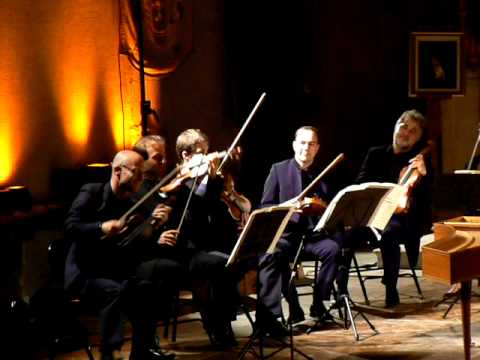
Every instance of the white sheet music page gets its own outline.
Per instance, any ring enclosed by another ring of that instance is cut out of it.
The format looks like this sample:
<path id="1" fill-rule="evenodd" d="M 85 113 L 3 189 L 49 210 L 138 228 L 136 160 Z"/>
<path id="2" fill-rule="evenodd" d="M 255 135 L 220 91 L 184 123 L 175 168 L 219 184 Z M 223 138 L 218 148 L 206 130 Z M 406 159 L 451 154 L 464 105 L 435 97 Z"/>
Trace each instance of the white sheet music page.
<path id="1" fill-rule="evenodd" d="M 399 199 L 403 193 L 401 186 L 393 183 L 387 183 L 369 182 L 356 185 L 350 185 L 339 192 L 330 203 L 314 229 L 315 232 L 330 227 L 335 228 L 336 225 L 341 222 L 346 226 L 368 226 L 383 230 L 389 221 L 399 203 Z"/>
<path id="2" fill-rule="evenodd" d="M 379 230 L 383 231 L 387 225 L 394 213 L 396 209 L 400 202 L 401 197 L 404 195 L 404 189 L 402 186 L 395 184 L 391 184 L 394 185 L 392 189 L 387 192 L 379 203 L 372 216 L 369 221 L 368 226 L 373 227 Z"/>

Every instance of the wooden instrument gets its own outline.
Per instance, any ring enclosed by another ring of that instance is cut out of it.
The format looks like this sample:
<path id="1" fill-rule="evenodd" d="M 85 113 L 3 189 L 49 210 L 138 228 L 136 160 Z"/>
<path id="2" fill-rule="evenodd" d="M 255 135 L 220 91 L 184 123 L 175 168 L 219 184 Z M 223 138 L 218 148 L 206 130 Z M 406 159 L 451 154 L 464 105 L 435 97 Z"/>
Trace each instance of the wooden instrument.
<path id="1" fill-rule="evenodd" d="M 227 173 L 224 177 L 225 184 L 224 189 L 221 194 L 221 199 L 227 206 L 230 214 L 234 220 L 238 221 L 242 221 L 242 215 L 244 214 L 248 216 L 251 210 L 251 204 L 249 200 L 243 195 L 239 193 L 235 190 L 234 185 L 233 177 Z"/>
<path id="2" fill-rule="evenodd" d="M 422 175 L 412 164 L 410 164 L 403 168 L 400 174 L 398 184 L 402 186 L 404 190 L 404 194 L 400 199 L 399 204 L 395 212 L 398 213 L 402 213 L 407 212 L 410 206 L 410 199 L 411 193 L 413 189 L 418 183 Z M 418 155 L 424 156 L 430 152 L 433 145 L 433 141 L 429 141 L 426 147 L 422 149 Z"/>
<path id="3" fill-rule="evenodd" d="M 304 198 L 301 205 L 302 214 L 307 215 L 321 216 L 324 212 L 326 209 L 328 205 L 324 200 L 316 196 L 312 197 Z"/>
<path id="4" fill-rule="evenodd" d="M 434 233 L 435 241 L 427 245 L 423 246 L 422 251 L 423 275 L 433 280 L 449 284 L 461 282 L 462 319 L 463 329 L 465 359 L 471 359 L 471 337 L 470 314 L 471 280 L 480 276 L 480 267 L 478 264 L 480 257 L 480 217 L 468 216 L 463 216 L 438 223 L 434 225 Z"/>
<path id="5" fill-rule="evenodd" d="M 345 156 L 341 153 L 304 189 L 300 194 L 293 198 L 279 205 L 280 207 L 285 206 L 289 207 L 293 206 L 302 209 L 306 209 L 308 213 L 308 208 L 312 209 L 315 205 L 315 210 L 319 210 L 322 208 L 321 212 L 325 211 L 327 205 L 322 199 L 316 198 L 306 198 L 306 195 L 315 188 L 318 184 L 320 180 L 343 160 Z M 319 213 L 316 214 L 319 215 Z"/>

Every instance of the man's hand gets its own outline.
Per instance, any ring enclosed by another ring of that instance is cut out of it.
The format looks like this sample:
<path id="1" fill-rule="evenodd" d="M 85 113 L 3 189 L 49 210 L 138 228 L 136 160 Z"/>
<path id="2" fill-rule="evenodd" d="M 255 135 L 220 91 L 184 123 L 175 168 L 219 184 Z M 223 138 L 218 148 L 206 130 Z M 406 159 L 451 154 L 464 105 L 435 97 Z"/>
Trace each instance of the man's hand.
<path id="1" fill-rule="evenodd" d="M 171 229 L 173 230 L 167 230 L 162 233 L 159 238 L 157 242 L 159 245 L 174 246 L 176 245 L 176 242 L 178 234 L 178 230 L 175 230 Z"/>
<path id="2" fill-rule="evenodd" d="M 157 225 L 160 226 L 166 223 L 172 210 L 172 208 L 171 207 L 164 204 L 158 204 L 154 210 L 153 209 L 152 216 L 158 221 Z"/>
<path id="3" fill-rule="evenodd" d="M 422 176 L 424 176 L 428 173 L 427 172 L 423 156 L 424 155 L 420 154 L 409 160 L 409 162 L 413 168 L 416 168 Z"/>
<path id="4" fill-rule="evenodd" d="M 125 227 L 125 221 L 121 220 L 108 220 L 110 221 L 106 221 L 101 224 L 101 229 L 103 233 L 107 236 L 111 236 L 121 232 Z"/>
<path id="5" fill-rule="evenodd" d="M 293 198 L 288 200 L 284 202 L 279 204 L 278 206 L 281 207 L 290 207 L 294 206 L 295 207 L 300 208 L 301 203 L 300 202 L 297 197 L 295 197 Z"/>

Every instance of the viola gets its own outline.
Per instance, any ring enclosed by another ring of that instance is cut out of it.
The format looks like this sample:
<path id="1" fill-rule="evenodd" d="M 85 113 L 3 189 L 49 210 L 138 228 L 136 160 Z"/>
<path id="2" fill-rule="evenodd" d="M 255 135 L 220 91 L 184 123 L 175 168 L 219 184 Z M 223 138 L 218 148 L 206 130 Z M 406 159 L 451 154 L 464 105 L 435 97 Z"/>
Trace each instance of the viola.
<path id="1" fill-rule="evenodd" d="M 418 184 L 420 180 L 423 176 L 413 163 L 411 163 L 402 169 L 400 173 L 399 178 L 398 184 L 402 187 L 403 193 L 396 208 L 395 213 L 407 213 L 410 206 L 411 198 L 411 194 L 413 190 Z M 421 150 L 417 156 L 422 156 L 422 157 L 430 152 L 434 142 L 429 141 L 426 147 Z"/>
<path id="2" fill-rule="evenodd" d="M 243 221 L 247 217 L 251 210 L 251 204 L 249 200 L 244 196 L 236 191 L 234 187 L 233 177 L 229 174 L 224 175 L 225 183 L 224 189 L 221 194 L 221 199 L 227 206 L 230 214 L 234 220 L 239 221 Z"/>

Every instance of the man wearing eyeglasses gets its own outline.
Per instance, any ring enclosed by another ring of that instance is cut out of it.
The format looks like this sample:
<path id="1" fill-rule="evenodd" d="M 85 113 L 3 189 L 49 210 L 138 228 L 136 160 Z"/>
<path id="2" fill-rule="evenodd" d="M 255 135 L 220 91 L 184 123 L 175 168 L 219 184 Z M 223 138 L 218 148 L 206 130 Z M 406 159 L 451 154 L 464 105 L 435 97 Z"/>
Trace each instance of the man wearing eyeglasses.
<path id="1" fill-rule="evenodd" d="M 298 212 L 293 215 L 273 254 L 266 254 L 260 263 L 260 295 L 265 306 L 264 313 L 257 311 L 260 325 L 271 331 L 275 335 L 285 336 L 289 334 L 284 324 L 281 303 L 282 292 L 290 306 L 290 319 L 293 324 L 305 319 L 303 311 L 300 306 L 297 293 L 294 285 L 289 292 L 290 269 L 289 264 L 293 259 L 298 248 L 302 237 L 306 236 L 304 248 L 305 252 L 318 257 L 321 262 L 321 266 L 318 272 L 310 315 L 321 318 L 327 313 L 322 301 L 329 298 L 337 268 L 336 259 L 340 249 L 338 240 L 328 238 L 323 234 L 317 234 L 313 235 L 311 231 L 319 220 L 319 215 L 306 215 L 301 208 L 301 204 L 297 204 L 299 208 Z M 296 198 L 315 178 L 320 173 L 315 165 L 315 159 L 320 147 L 318 140 L 318 130 L 312 126 L 304 126 L 297 129 L 294 140 L 292 144 L 294 153 L 293 158 L 273 164 L 264 185 L 261 207 L 273 206 L 284 203 L 296 203 Z M 331 196 L 325 182 L 321 181 L 308 196 L 313 196 L 326 206 L 326 201 L 330 200 Z"/>
<path id="2" fill-rule="evenodd" d="M 163 352 L 156 346 L 155 339 L 156 323 L 159 316 L 157 308 L 167 307 L 171 300 L 164 295 L 171 293 L 168 278 L 178 271 L 160 258 L 146 258 L 140 253 L 119 246 L 129 226 L 121 217 L 134 205 L 133 196 L 139 190 L 142 183 L 144 159 L 138 152 L 127 150 L 117 152 L 112 163 L 112 171 L 110 181 L 104 184 L 94 183 L 84 185 L 71 207 L 65 225 L 65 234 L 71 243 L 65 269 L 65 288 L 73 293 L 84 297 L 99 307 L 102 360 L 114 360 L 114 352 L 120 350 L 124 340 L 123 336 L 124 318 L 128 318 L 132 326 L 132 346 L 130 360 L 174 359 L 174 355 Z M 159 220 L 166 222 L 166 217 Z"/>

